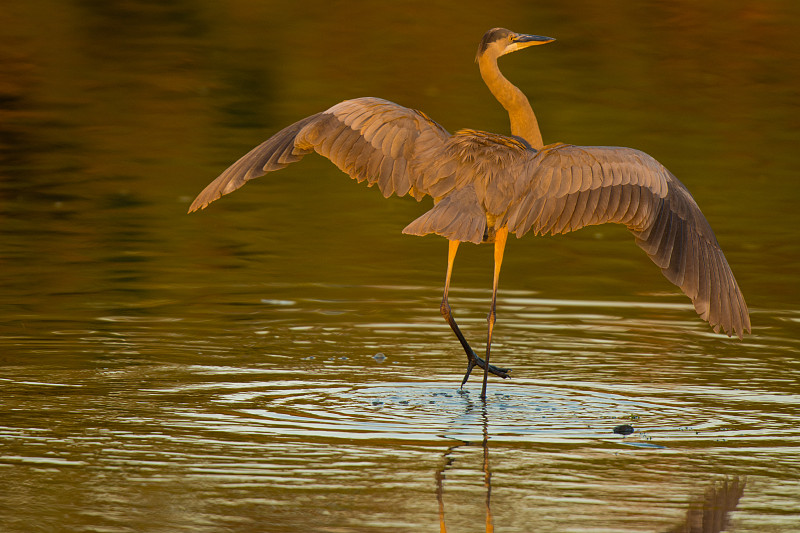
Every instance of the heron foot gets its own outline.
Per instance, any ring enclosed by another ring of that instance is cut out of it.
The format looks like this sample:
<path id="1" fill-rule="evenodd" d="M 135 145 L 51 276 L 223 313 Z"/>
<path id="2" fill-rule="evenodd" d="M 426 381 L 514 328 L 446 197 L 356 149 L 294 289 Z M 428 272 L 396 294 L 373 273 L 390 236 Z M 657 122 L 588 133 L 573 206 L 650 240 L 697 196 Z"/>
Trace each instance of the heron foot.
<path id="1" fill-rule="evenodd" d="M 472 352 L 468 355 L 468 367 L 465 375 L 462 381 L 461 388 L 466 383 L 474 367 L 478 366 L 483 370 L 486 366 L 485 361 Z M 500 368 L 490 364 L 488 370 L 491 373 L 504 379 L 509 378 L 510 376 L 511 369 Z"/>

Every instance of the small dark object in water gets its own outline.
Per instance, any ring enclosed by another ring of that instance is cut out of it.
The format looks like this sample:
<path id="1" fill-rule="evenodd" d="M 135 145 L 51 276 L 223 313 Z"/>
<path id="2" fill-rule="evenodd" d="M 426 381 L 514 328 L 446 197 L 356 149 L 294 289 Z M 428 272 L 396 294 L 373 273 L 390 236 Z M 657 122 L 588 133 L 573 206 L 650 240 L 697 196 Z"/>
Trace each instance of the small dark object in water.
<path id="1" fill-rule="evenodd" d="M 626 424 L 622 425 L 616 426 L 613 430 L 614 433 L 624 435 L 628 435 L 633 434 L 635 430 L 633 426 Z"/>

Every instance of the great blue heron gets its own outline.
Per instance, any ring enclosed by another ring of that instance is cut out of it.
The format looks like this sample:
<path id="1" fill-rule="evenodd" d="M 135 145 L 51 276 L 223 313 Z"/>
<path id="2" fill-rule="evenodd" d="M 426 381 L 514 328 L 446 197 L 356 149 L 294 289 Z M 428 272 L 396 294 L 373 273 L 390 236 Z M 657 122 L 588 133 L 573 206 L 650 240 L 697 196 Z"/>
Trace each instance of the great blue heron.
<path id="1" fill-rule="evenodd" d="M 709 224 L 685 186 L 653 157 L 635 149 L 615 147 L 582 147 L 559 143 L 544 146 L 536 118 L 526 96 L 503 76 L 496 63 L 501 55 L 555 40 L 549 37 L 521 34 L 495 27 L 483 35 L 476 58 L 484 82 L 509 114 L 512 136 L 465 129 L 452 135 L 425 114 L 382 99 L 367 97 L 344 101 L 281 130 L 235 162 L 199 194 L 189 209 L 190 213 L 243 186 L 247 181 L 283 167 L 314 151 L 326 157 L 354 179 L 378 186 L 385 197 L 409 194 L 419 201 L 426 195 L 433 197 L 434 207 L 408 225 L 402 233 L 417 235 L 435 233 L 450 240 L 443 299 L 439 308 L 466 352 L 468 364 L 462 387 L 476 365 L 485 369 L 481 397 L 485 398 L 488 372 L 508 378 L 508 370 L 489 365 L 499 274 L 508 233 L 558 234 L 605 222 L 622 223 L 635 235 L 635 241 L 661 269 L 665 277 L 690 297 L 698 314 L 715 328 L 740 337 L 751 328 L 745 300 Z M 475 354 L 453 318 L 447 295 L 458 245 L 462 242 L 494 243 L 494 272 L 485 361 Z"/>

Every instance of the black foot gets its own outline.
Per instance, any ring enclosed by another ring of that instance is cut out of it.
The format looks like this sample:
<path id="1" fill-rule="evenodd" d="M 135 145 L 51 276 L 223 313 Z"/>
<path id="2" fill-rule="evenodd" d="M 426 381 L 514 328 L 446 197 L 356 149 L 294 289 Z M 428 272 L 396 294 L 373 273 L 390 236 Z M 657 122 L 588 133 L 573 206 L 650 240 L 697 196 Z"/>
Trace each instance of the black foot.
<path id="1" fill-rule="evenodd" d="M 469 358 L 467 371 L 462 381 L 462 388 L 467 381 L 474 367 L 478 366 L 483 370 L 486 366 L 485 361 L 472 352 Z M 490 364 L 489 367 L 489 372 L 504 379 L 509 378 L 512 370 L 503 368 L 496 367 Z"/>

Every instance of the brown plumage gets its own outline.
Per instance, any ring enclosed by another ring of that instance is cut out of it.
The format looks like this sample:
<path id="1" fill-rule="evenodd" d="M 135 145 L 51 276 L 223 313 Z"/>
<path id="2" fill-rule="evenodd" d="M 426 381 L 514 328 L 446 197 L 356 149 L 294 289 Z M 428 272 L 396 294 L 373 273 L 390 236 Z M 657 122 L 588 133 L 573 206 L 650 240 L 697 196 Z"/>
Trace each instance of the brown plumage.
<path id="1" fill-rule="evenodd" d="M 419 200 L 428 195 L 434 199 L 434 207 L 406 227 L 402 232 L 415 235 L 435 233 L 451 241 L 442 312 L 464 347 L 468 360 L 466 380 L 475 364 L 484 368 L 483 398 L 488 371 L 506 378 L 507 371 L 487 364 L 494 322 L 497 282 L 507 233 L 557 234 L 608 222 L 624 224 L 634 235 L 636 242 L 671 281 L 690 297 L 699 315 L 718 330 L 741 337 L 751 327 L 745 301 L 712 230 L 686 187 L 656 160 L 644 153 L 630 148 L 573 146 L 559 143 L 543 147 L 536 118 L 525 95 L 503 77 L 496 64 L 498 56 L 529 46 L 553 41 L 549 38 L 524 35 L 496 28 L 487 32 L 481 43 L 477 59 L 485 83 L 509 113 L 513 136 L 464 129 L 452 135 L 423 113 L 377 98 L 359 98 L 345 101 L 283 129 L 242 157 L 200 193 L 189 209 L 195 211 L 243 185 L 247 181 L 283 167 L 316 150 L 357 181 L 377 186 L 385 197 L 408 194 Z M 447 296 L 455 253 L 460 241 L 495 243 L 495 276 L 485 362 L 472 351 L 452 317 Z"/>

